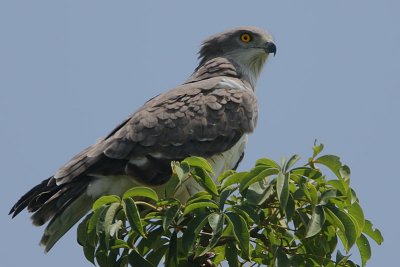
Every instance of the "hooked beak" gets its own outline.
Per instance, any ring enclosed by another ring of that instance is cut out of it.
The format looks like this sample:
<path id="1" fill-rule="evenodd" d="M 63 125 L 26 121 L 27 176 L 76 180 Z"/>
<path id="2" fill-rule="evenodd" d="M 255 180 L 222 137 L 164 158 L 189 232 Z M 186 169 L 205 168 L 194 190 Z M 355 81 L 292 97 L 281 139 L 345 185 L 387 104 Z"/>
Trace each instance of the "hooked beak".
<path id="1" fill-rule="evenodd" d="M 276 48 L 277 49 L 275 44 L 272 42 L 267 42 L 263 45 L 265 46 L 263 47 L 266 52 L 269 53 L 273 53 L 275 57 L 276 52 Z"/>

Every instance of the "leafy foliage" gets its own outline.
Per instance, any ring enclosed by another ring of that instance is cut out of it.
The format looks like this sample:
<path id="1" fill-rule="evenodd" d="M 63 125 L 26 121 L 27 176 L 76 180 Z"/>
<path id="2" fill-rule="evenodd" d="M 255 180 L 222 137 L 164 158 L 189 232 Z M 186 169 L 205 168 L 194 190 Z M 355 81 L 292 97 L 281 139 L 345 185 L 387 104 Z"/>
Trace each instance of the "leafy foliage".
<path id="1" fill-rule="evenodd" d="M 251 263 L 255 266 L 358 266 L 350 258 L 349 251 L 356 244 L 361 257 L 363 267 L 371 257 L 370 239 L 381 245 L 383 241 L 382 235 L 365 217 L 355 192 L 350 186 L 350 168 L 342 164 L 337 156 L 329 155 L 318 156 L 323 148 L 322 144 L 313 146 L 313 155 L 304 166 L 295 167 L 299 159 L 297 155 L 282 161 L 281 165 L 270 159 L 264 158 L 258 160 L 250 171 L 246 172 L 227 171 L 219 176 L 216 184 L 212 178 L 212 170 L 208 162 L 201 158 L 191 157 L 182 162 L 172 162 L 173 174 L 162 198 L 152 189 L 144 187 L 137 187 L 127 191 L 122 198 L 115 196 L 103 196 L 94 203 L 92 212 L 78 226 L 78 243 L 83 246 L 84 254 L 89 261 L 100 266 L 157 266 L 162 262 L 167 266 L 217 266 L 224 262 L 233 267 Z M 192 195 L 185 204 L 172 197 L 177 189 L 189 179 L 194 179 L 204 190 Z M 344 251 L 337 249 L 340 241 Z M 323 173 L 320 167 L 326 170 L 328 174 Z"/>

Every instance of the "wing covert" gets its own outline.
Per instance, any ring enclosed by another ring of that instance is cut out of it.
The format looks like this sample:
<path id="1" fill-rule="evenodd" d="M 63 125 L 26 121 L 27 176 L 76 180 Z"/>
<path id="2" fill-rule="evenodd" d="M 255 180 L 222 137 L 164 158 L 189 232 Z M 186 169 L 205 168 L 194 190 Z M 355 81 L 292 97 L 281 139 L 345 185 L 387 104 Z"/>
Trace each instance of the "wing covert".
<path id="1" fill-rule="evenodd" d="M 157 97 L 148 102 L 132 116 L 130 120 L 107 140 L 108 145 L 104 152 L 107 157 L 118 159 L 128 159 L 143 156 L 148 154 L 177 160 L 192 155 L 203 156 L 205 157 L 226 151 L 236 143 L 242 135 L 253 131 L 257 120 L 257 104 L 255 94 L 250 90 L 221 86 L 220 79 L 210 79 L 210 80 L 184 85 Z M 238 79 L 237 83 L 241 83 Z"/>

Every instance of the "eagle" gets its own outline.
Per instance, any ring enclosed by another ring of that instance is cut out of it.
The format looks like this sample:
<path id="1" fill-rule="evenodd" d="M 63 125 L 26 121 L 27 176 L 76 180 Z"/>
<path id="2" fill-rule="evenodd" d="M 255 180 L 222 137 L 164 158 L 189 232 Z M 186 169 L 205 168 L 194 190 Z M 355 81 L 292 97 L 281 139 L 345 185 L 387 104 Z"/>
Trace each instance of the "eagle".
<path id="1" fill-rule="evenodd" d="M 171 161 L 180 161 L 190 156 L 204 157 L 212 166 L 216 177 L 226 170 L 235 169 L 243 158 L 248 135 L 255 130 L 258 114 L 258 105 L 255 93 L 256 83 L 268 56 L 276 53 L 276 47 L 270 34 L 258 27 L 238 27 L 211 36 L 202 43 L 199 53 L 199 64 L 191 75 L 183 84 L 152 98 L 120 124 L 106 136 L 76 155 L 51 176 L 34 187 L 21 197 L 11 209 L 10 214 L 14 217 L 26 208 L 31 214 L 33 224 L 39 226 L 47 224 L 40 242 L 47 253 L 61 237 L 90 210 L 94 201 L 104 195 L 120 195 L 130 188 L 137 186 L 149 186 L 157 192 L 162 192 L 171 176 Z M 177 192 L 175 196 L 183 201 L 201 189 L 195 181 L 185 181 Z"/>

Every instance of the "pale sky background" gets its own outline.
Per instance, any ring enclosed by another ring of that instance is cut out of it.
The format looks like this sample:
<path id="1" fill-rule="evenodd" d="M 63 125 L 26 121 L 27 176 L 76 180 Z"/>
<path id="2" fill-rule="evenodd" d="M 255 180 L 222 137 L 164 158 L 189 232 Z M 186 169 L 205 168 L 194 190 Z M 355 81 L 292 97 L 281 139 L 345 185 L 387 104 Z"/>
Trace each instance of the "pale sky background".
<path id="1" fill-rule="evenodd" d="M 260 107 L 259 125 L 251 137 L 241 169 L 248 169 L 256 159 L 265 156 L 277 159 L 297 153 L 305 160 L 310 156 L 313 142 L 317 139 L 325 144 L 325 152 L 339 155 L 352 169 L 352 186 L 357 192 L 366 216 L 382 231 L 385 241 L 382 246 L 376 246 L 372 240 L 373 254 L 368 266 L 393 266 L 398 265 L 400 181 L 398 170 L 399 163 L 400 69 L 400 0 L 276 1 L 156 1 L 44 1 L 16 1 L 1 1 L 0 8 L 0 157 L 1 176 L 0 245 L 1 267 L 34 266 L 81 267 L 90 265 L 84 258 L 81 247 L 76 243 L 76 229 L 71 230 L 46 256 L 38 244 L 43 229 L 32 226 L 26 211 L 13 220 L 6 214 L 21 195 L 54 172 L 71 157 L 109 131 L 148 99 L 161 92 L 180 84 L 191 74 L 197 63 L 196 54 L 202 40 L 212 34 L 235 26 L 254 25 L 267 29 L 274 37 L 278 49 L 276 57 L 271 57 L 259 80 L 257 91 Z"/>

